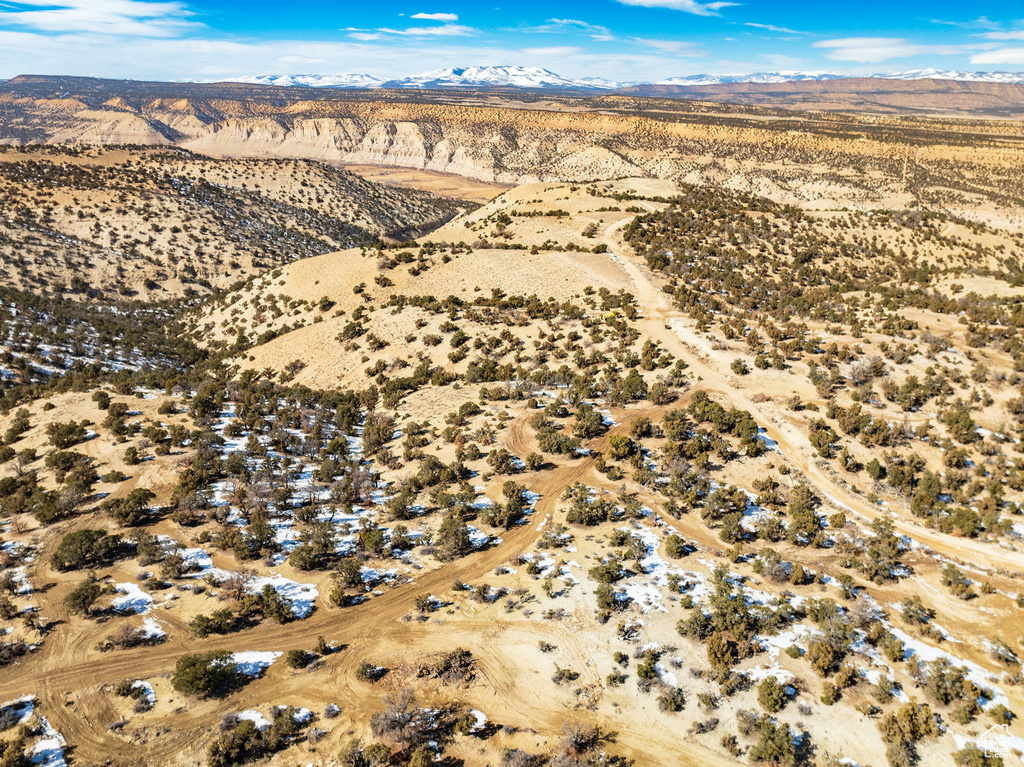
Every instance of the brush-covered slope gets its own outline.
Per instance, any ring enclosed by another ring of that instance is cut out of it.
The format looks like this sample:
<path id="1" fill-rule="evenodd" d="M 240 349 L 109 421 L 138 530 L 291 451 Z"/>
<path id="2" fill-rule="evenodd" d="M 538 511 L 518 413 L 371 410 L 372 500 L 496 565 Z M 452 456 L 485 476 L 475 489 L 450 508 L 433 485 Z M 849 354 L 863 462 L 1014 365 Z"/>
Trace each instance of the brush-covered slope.
<path id="1" fill-rule="evenodd" d="M 531 344 L 549 310 L 541 309 L 598 292 L 618 293 L 632 284 L 611 258 L 597 232 L 633 216 L 611 197 L 589 195 L 567 185 L 533 184 L 510 190 L 472 213 L 464 214 L 411 246 L 384 250 L 352 249 L 300 261 L 260 276 L 190 314 L 190 332 L 214 349 L 240 344 L 246 350 L 236 359 L 244 368 L 284 370 L 293 365 L 296 382 L 316 387 L 356 386 L 385 368 L 394 373 L 425 359 L 447 371 L 462 374 L 472 365 L 490 358 L 506 365 L 517 358 L 516 345 Z M 448 302 L 482 309 L 469 312 L 468 338 L 453 341 L 450 323 L 437 307 Z M 674 193 L 674 183 L 637 179 L 605 185 L 608 195 L 638 187 L 663 195 Z M 503 337 L 506 341 L 489 347 L 491 335 Z"/>
<path id="2" fill-rule="evenodd" d="M 420 192 L 375 184 L 352 174 L 313 162 L 282 160 L 215 160 L 180 150 L 134 150 L 114 149 L 65 152 L 47 149 L 10 150 L 0 153 L 0 201 L 6 215 L 0 223 L 0 257 L 7 265 L 2 280 L 9 287 L 90 297 L 160 299 L 222 288 L 269 266 L 385 238 L 407 239 L 442 223 L 460 210 L 457 203 Z"/>

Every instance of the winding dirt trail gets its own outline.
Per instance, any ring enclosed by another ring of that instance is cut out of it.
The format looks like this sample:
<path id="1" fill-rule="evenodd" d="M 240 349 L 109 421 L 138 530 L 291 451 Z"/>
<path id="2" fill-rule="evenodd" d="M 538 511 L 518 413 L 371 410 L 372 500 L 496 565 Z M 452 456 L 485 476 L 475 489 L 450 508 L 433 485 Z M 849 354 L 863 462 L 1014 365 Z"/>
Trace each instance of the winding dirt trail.
<path id="1" fill-rule="evenodd" d="M 455 581 L 474 582 L 535 545 L 566 487 L 578 481 L 612 491 L 615 485 L 594 470 L 595 459 L 589 456 L 559 463 L 535 475 L 528 488 L 541 496 L 526 523 L 502 534 L 501 544 L 444 565 L 365 602 L 348 608 L 321 608 L 307 619 L 282 625 L 267 622 L 238 634 L 193 640 L 186 625 L 171 612 L 160 611 L 159 618 L 169 630 L 168 642 L 155 646 L 100 654 L 93 647 L 111 629 L 100 623 L 57 627 L 39 650 L 17 666 L 17 673 L 0 676 L 0 701 L 35 694 L 40 711 L 67 740 L 76 761 L 125 765 L 202 764 L 208 736 L 224 713 L 288 701 L 314 708 L 337 702 L 355 721 L 367 720 L 390 689 L 386 679 L 374 687 L 357 681 L 355 671 L 363 661 L 417 662 L 428 654 L 463 646 L 475 655 L 481 680 L 458 696 L 484 708 L 495 722 L 507 721 L 554 738 L 567 718 L 590 720 L 605 727 L 617 727 L 614 716 L 567 706 L 563 690 L 541 681 L 517 653 L 532 651 L 541 639 L 557 645 L 566 662 L 582 672 L 581 682 L 600 688 L 601 675 L 592 659 L 608 644 L 608 637 L 574 617 L 562 622 L 537 621 L 513 613 L 504 618 L 477 617 L 469 607 L 455 620 L 402 620 L 414 612 L 417 596 L 445 594 Z M 314 677 L 287 668 L 282 658 L 263 675 L 222 698 L 207 700 L 184 699 L 179 706 L 152 721 L 147 743 L 131 743 L 106 727 L 117 716 L 99 687 L 125 678 L 150 679 L 171 674 L 178 658 L 185 653 L 223 649 L 285 652 L 310 648 L 321 634 L 340 649 L 325 658 Z M 615 750 L 644 763 L 731 765 L 737 762 L 658 721 L 646 733 L 630 728 L 621 732 Z M 505 446 L 522 455 L 535 448 L 525 413 L 513 421 L 502 435 Z M 595 451 L 606 447 L 609 434 L 626 432 L 629 424 L 624 422 L 590 444 Z"/>
<path id="2" fill-rule="evenodd" d="M 101 653 L 93 647 L 110 629 L 100 624 L 90 624 L 87 630 L 72 632 L 67 625 L 52 631 L 40 650 L 17 665 L 17 672 L 0 675 L 0 701 L 33 694 L 53 726 L 73 745 L 78 758 L 106 759 L 112 754 L 123 753 L 125 740 L 105 730 L 105 724 L 70 702 L 84 692 L 122 678 L 149 678 L 170 673 L 181 654 L 199 651 L 253 649 L 286 652 L 291 649 L 308 649 L 320 634 L 351 649 L 327 659 L 332 685 L 317 695 L 325 703 L 339 699 L 352 701 L 365 697 L 365 690 L 353 690 L 354 667 L 367 656 L 388 646 L 436 647 L 437 636 L 457 636 L 463 644 L 474 646 L 473 635 L 481 627 L 460 621 L 457 630 L 399 620 L 414 611 L 417 596 L 446 593 L 454 581 L 473 582 L 533 546 L 541 535 L 544 519 L 552 513 L 565 488 L 591 474 L 594 460 L 585 457 L 537 474 L 528 489 L 541 495 L 528 522 L 502 534 L 502 542 L 492 548 L 465 556 L 360 604 L 345 608 L 322 608 L 307 619 L 279 625 L 267 622 L 238 634 L 190 640 L 187 627 L 168 613 L 160 613 L 161 621 L 172 626 L 168 642 L 156 646 Z M 261 679 L 218 701 L 198 702 L 159 721 L 169 732 L 143 749 L 145 761 L 157 765 L 193 742 L 196 728 L 212 728 L 225 710 L 241 710 L 247 701 L 265 701 L 286 695 L 295 685 L 281 680 L 280 661 Z M 524 443 L 527 439 L 520 424 L 510 432 L 511 440 Z M 306 700 L 314 690 L 300 686 Z M 536 622 L 529 622 L 529 631 L 537 628 Z M 126 763 L 139 764 L 140 756 Z"/>

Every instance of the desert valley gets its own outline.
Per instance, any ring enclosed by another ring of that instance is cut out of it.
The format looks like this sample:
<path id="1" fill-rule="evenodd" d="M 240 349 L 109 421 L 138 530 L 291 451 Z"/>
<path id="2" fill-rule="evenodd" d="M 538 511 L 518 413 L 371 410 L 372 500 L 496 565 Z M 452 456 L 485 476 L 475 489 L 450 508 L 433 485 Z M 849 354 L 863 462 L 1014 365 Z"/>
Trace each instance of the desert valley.
<path id="1" fill-rule="evenodd" d="M 632 765 L 1013 766 L 1024 753 L 1024 102 L 1019 84 L 854 79 L 807 83 L 637 86 L 604 92 L 505 88 L 339 89 L 18 76 L 0 86 L 0 765 L 32 765 Z"/>

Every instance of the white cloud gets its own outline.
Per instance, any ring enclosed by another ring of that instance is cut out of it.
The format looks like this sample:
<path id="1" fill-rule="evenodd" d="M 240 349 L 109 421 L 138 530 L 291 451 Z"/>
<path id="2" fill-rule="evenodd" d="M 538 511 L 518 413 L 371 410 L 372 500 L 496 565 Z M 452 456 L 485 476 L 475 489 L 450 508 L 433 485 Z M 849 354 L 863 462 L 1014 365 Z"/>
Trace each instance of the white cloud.
<path id="1" fill-rule="evenodd" d="M 951 55 L 964 54 L 973 48 L 968 46 L 942 45 L 922 45 L 903 38 L 863 37 L 826 40 L 813 43 L 813 47 L 829 49 L 826 57 L 833 60 L 869 63 L 876 63 L 896 58 L 902 58 L 919 55 Z"/>
<path id="2" fill-rule="evenodd" d="M 642 52 L 619 51 L 596 53 L 569 51 L 572 46 L 522 49 L 472 44 L 473 38 L 386 37 L 380 40 L 366 42 L 348 38 L 342 41 L 323 42 L 285 39 L 258 41 L 195 37 L 178 39 L 131 37 L 118 38 L 90 33 L 53 35 L 0 29 L 0 79 L 22 74 L 69 74 L 113 78 L 217 81 L 245 75 L 308 73 L 312 67 L 321 74 L 364 72 L 385 78 L 397 78 L 440 68 L 513 64 L 549 68 L 567 77 L 605 77 L 609 79 L 653 81 L 678 74 L 679 58 L 656 51 Z"/>
<path id="3" fill-rule="evenodd" d="M 1004 48 L 983 52 L 972 56 L 970 60 L 971 64 L 982 65 L 1024 65 L 1024 47 L 1016 48 Z"/>
<path id="4" fill-rule="evenodd" d="M 990 32 L 983 35 L 987 40 L 1009 41 L 1024 40 L 1024 30 L 1016 30 L 1012 31 Z"/>
<path id="5" fill-rule="evenodd" d="M 404 29 L 380 28 L 371 33 L 354 33 L 349 36 L 356 39 L 366 41 L 384 39 L 387 35 L 426 37 L 464 37 L 476 34 L 477 30 L 471 27 L 455 24 L 445 24 L 440 26 L 428 27 L 413 27 Z"/>
<path id="6" fill-rule="evenodd" d="M 284 55 L 276 58 L 276 62 L 285 66 L 291 66 L 298 65 L 303 67 L 307 67 L 311 65 L 321 65 L 327 61 L 323 58 L 317 58 L 306 56 Z"/>
<path id="7" fill-rule="evenodd" d="M 0 27 L 20 27 L 48 33 L 91 33 L 148 37 L 174 37 L 191 30 L 200 29 L 202 25 L 188 19 L 192 14 L 183 3 L 175 2 L 148 2 L 139 0 L 22 0 L 15 6 L 3 4 L 0 11 Z"/>
<path id="8" fill-rule="evenodd" d="M 585 52 L 583 49 L 575 46 L 552 46 L 550 47 L 533 47 L 521 49 L 523 53 L 529 55 L 547 57 L 558 57 L 577 56 Z"/>
<path id="9" fill-rule="evenodd" d="M 411 18 L 417 20 L 428 20 L 446 22 L 454 22 L 458 21 L 459 17 L 457 14 L 451 13 L 421 13 L 412 14 Z"/>
<path id="10" fill-rule="evenodd" d="M 979 18 L 965 22 L 951 21 L 939 19 L 930 19 L 931 23 L 938 25 L 950 26 L 963 29 L 979 29 L 996 30 L 1000 29 L 1000 24 L 990 20 L 984 16 L 979 17 Z"/>
<path id="11" fill-rule="evenodd" d="M 683 57 L 702 57 L 706 55 L 703 51 L 697 48 L 694 43 L 685 41 L 671 40 L 665 40 L 642 38 L 630 38 L 635 42 L 646 47 Z"/>
<path id="12" fill-rule="evenodd" d="M 805 33 L 794 30 L 784 27 L 768 24 L 745 22 L 742 25 L 750 27 L 778 33 L 801 35 Z"/>
<path id="13" fill-rule="evenodd" d="M 552 18 L 547 20 L 544 24 L 503 28 L 503 31 L 524 34 L 579 34 L 588 36 L 592 40 L 602 42 L 612 41 L 616 39 L 615 35 L 606 27 L 575 19 Z"/>
<path id="14" fill-rule="evenodd" d="M 547 24 L 551 26 L 553 31 L 568 28 L 575 28 L 588 35 L 595 41 L 610 41 L 615 39 L 608 28 L 603 26 L 589 23 L 581 20 L 573 19 L 567 19 L 553 18 L 547 20 Z"/>
<path id="15" fill-rule="evenodd" d="M 717 16 L 720 9 L 727 7 L 740 5 L 737 3 L 720 1 L 702 4 L 694 0 L 616 0 L 625 5 L 652 8 L 663 8 L 681 11 L 702 16 Z"/>

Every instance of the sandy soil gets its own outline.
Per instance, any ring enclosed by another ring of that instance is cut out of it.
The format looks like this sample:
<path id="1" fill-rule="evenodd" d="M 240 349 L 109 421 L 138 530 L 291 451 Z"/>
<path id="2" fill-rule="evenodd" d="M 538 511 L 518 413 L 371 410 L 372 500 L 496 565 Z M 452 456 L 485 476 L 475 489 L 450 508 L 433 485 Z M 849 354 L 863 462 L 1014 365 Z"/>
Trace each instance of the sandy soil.
<path id="1" fill-rule="evenodd" d="M 480 203 L 486 203 L 505 190 L 507 186 L 482 183 L 454 175 L 406 168 L 398 168 L 348 164 L 342 166 L 346 170 L 376 183 L 400 186 L 426 191 L 440 196 Z"/>

